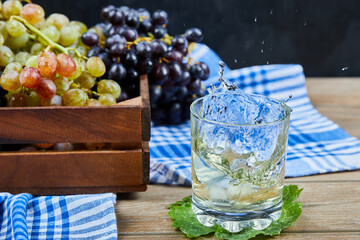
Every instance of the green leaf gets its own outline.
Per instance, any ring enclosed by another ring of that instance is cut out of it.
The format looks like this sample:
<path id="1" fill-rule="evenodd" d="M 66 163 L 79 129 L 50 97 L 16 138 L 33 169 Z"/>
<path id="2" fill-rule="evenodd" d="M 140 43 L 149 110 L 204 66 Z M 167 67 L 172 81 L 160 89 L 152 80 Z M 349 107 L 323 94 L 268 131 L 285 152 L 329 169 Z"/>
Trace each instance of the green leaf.
<path id="1" fill-rule="evenodd" d="M 170 209 L 169 214 L 170 218 L 175 220 L 174 221 L 173 227 L 179 228 L 187 237 L 192 238 L 214 233 L 214 236 L 219 239 L 238 240 L 246 240 L 254 237 L 257 235 L 261 234 L 269 236 L 279 235 L 282 230 L 292 225 L 299 217 L 302 211 L 302 204 L 299 202 L 294 202 L 299 196 L 302 190 L 295 185 L 291 185 L 283 187 L 283 205 L 281 217 L 276 221 L 272 222 L 270 226 L 263 230 L 255 230 L 251 228 L 245 229 L 238 233 L 231 233 L 217 225 L 213 227 L 205 227 L 197 221 L 196 217 L 191 208 L 191 196 L 186 197 L 181 201 L 174 203 L 169 206 Z"/>

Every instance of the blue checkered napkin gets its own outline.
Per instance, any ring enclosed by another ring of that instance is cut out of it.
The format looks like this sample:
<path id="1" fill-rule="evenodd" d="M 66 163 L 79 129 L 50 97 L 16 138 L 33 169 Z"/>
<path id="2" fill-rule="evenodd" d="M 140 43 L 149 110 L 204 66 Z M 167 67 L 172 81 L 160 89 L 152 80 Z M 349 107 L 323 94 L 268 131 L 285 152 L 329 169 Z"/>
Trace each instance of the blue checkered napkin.
<path id="1" fill-rule="evenodd" d="M 320 114 L 312 105 L 307 94 L 303 70 L 300 65 L 267 65 L 245 68 L 226 72 L 225 78 L 233 82 L 247 93 L 256 93 L 280 99 L 286 99 L 288 95 L 292 93 L 293 97 L 288 104 L 293 110 L 290 124 L 286 170 L 286 177 L 297 177 L 315 174 L 357 169 L 360 168 L 360 141 L 348 134 L 337 125 Z M 152 132 L 150 146 L 151 163 L 150 180 L 153 183 L 191 185 L 191 155 L 190 122 L 177 126 L 167 126 L 153 127 Z M 206 46 L 200 44 L 193 55 L 199 61 L 205 61 L 211 68 L 211 78 L 203 83 L 207 86 L 217 82 L 217 73 L 219 57 Z"/>
<path id="2" fill-rule="evenodd" d="M 29 194 L 12 195 L 7 193 L 0 193 L 0 239 L 61 239 L 117 239 L 117 227 L 114 206 L 116 198 L 115 194 L 80 195 L 70 196 L 33 197 Z"/>

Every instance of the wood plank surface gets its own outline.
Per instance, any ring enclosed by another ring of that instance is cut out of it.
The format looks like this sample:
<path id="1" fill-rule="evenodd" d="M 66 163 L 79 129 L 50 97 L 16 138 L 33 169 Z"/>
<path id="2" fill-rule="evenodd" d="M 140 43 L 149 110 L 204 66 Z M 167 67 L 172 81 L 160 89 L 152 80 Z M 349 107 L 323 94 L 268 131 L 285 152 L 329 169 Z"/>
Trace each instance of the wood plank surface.
<path id="1" fill-rule="evenodd" d="M 32 152 L 17 152 L 1 153 L 0 166 L 1 171 L 0 180 L 0 191 L 13 193 L 22 192 L 28 192 L 34 194 L 55 194 L 63 188 L 69 193 L 79 193 L 81 189 L 86 190 L 81 193 L 87 193 L 86 188 L 92 188 L 92 193 L 97 189 L 99 193 L 105 191 L 100 187 L 122 187 L 122 191 L 126 191 L 126 186 L 130 186 L 129 190 L 134 190 L 137 185 L 143 187 L 145 178 L 143 171 L 143 152 L 141 148 L 137 150 L 117 151 L 111 150 L 105 151 L 82 151 L 44 152 L 40 151 Z M 55 188 L 53 192 L 49 192 L 51 188 Z"/>
<path id="2" fill-rule="evenodd" d="M 285 179 L 285 184 L 295 184 L 304 189 L 299 200 L 304 204 L 303 212 L 298 221 L 280 235 L 270 239 L 318 239 L 322 240 L 329 239 L 360 239 L 360 171 L 350 171 L 345 172 L 295 178 L 289 178 Z M 116 206 L 116 213 L 118 221 L 118 227 L 119 239 L 186 239 L 182 233 L 171 228 L 172 222 L 168 217 L 168 211 L 166 207 L 171 203 L 191 194 L 191 188 L 187 187 L 154 185 L 150 185 L 145 193 L 119 194 Z M 351 134 L 360 138 L 360 79 L 327 79 L 307 79 L 307 86 L 309 90 L 309 96 L 316 108 L 323 114 L 338 124 Z M 198 238 L 202 239 L 215 239 L 213 238 Z"/>

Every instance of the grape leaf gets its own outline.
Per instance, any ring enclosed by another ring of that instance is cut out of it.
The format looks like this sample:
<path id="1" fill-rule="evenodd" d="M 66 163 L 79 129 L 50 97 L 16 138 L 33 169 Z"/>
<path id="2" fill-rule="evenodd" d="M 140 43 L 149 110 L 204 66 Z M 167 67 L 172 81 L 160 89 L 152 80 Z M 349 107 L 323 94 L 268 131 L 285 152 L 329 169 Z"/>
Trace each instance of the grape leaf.
<path id="1" fill-rule="evenodd" d="M 257 235 L 261 234 L 269 236 L 279 235 L 282 229 L 289 227 L 298 219 L 302 211 L 302 204 L 299 202 L 294 202 L 299 196 L 302 190 L 295 185 L 290 185 L 288 186 L 284 186 L 283 191 L 283 205 L 281 217 L 276 221 L 272 222 L 270 226 L 263 230 L 255 230 L 251 228 L 245 229 L 238 233 L 231 233 L 217 225 L 213 227 L 205 227 L 197 221 L 196 217 L 191 208 L 191 196 L 186 197 L 181 201 L 174 203 L 169 206 L 170 209 L 169 214 L 170 218 L 174 220 L 173 227 L 179 228 L 187 237 L 192 238 L 210 234 L 214 232 L 214 236 L 219 239 L 238 240 L 246 240 L 254 237 Z"/>

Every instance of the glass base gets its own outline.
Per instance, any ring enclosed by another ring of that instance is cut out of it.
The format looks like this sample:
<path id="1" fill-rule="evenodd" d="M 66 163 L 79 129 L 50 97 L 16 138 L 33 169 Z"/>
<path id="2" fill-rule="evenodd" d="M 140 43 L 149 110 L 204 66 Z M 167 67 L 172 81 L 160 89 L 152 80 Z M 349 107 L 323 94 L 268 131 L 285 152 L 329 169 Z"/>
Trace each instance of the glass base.
<path id="1" fill-rule="evenodd" d="M 239 213 L 230 213 L 222 212 L 210 209 L 205 207 L 199 203 L 193 198 L 192 203 L 192 209 L 196 216 L 199 222 L 204 226 L 211 227 L 217 224 L 232 233 L 236 233 L 241 231 L 242 229 L 251 227 L 255 230 L 262 230 L 268 227 L 272 222 L 277 220 L 280 218 L 282 209 L 282 201 L 281 201 L 273 206 L 260 211 L 259 210 Z"/>

